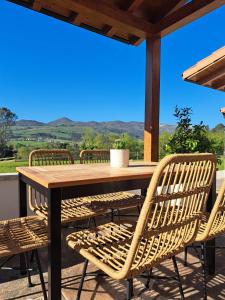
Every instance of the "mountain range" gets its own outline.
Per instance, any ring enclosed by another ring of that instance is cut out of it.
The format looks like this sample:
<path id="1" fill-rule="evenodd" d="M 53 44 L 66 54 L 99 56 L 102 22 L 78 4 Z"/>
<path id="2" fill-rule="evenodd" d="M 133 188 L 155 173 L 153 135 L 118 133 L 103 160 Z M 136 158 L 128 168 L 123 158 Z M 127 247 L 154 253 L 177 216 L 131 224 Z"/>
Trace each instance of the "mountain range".
<path id="1" fill-rule="evenodd" d="M 86 128 L 91 128 L 94 132 L 99 133 L 108 133 L 121 134 L 125 132 L 134 137 L 139 138 L 143 138 L 144 124 L 143 122 L 131 121 L 127 122 L 121 121 L 108 121 L 102 122 L 92 121 L 84 122 L 78 121 L 74 121 L 65 117 L 64 117 L 46 123 L 33 120 L 18 120 L 13 127 L 13 138 L 18 139 L 35 139 L 39 138 L 46 139 L 53 139 L 70 140 L 79 141 L 82 134 Z M 160 133 L 166 131 L 171 133 L 175 130 L 175 125 L 160 124 Z"/>

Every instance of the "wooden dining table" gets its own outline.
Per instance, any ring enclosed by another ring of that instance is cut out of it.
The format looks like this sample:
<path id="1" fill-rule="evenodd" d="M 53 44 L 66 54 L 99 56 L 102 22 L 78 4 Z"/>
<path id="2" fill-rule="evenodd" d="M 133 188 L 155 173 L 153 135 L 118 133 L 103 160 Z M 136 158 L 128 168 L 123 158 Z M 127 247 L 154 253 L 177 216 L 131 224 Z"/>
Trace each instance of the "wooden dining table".
<path id="1" fill-rule="evenodd" d="M 89 196 L 114 192 L 125 191 L 140 189 L 145 192 L 148 187 L 150 181 L 157 164 L 154 162 L 131 162 L 127 168 L 111 168 L 109 164 L 95 164 L 44 166 L 22 167 L 16 168 L 19 175 L 19 203 L 20 217 L 27 216 L 27 184 L 47 197 L 48 205 L 48 298 L 52 300 L 61 300 L 61 200 L 78 197 Z M 207 254 L 208 266 L 211 274 L 214 272 L 215 264 L 215 251 L 213 247 L 208 247 Z M 208 200 L 208 210 L 211 210 L 215 197 L 215 180 Z"/>

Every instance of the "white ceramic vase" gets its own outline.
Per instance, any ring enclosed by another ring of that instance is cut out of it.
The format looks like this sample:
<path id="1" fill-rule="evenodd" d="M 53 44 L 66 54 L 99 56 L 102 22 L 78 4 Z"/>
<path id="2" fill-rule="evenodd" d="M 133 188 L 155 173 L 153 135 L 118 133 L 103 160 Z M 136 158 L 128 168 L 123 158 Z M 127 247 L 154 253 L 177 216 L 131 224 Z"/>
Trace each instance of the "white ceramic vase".
<path id="1" fill-rule="evenodd" d="M 129 163 L 129 150 L 127 149 L 110 149 L 110 166 L 116 168 L 128 167 Z"/>

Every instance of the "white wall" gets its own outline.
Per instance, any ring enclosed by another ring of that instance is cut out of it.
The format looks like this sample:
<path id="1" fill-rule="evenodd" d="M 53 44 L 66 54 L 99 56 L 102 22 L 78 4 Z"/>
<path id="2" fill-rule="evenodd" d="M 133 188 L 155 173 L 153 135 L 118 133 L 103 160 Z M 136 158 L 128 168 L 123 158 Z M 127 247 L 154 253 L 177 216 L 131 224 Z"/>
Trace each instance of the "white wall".
<path id="1" fill-rule="evenodd" d="M 0 174 L 0 220 L 4 220 L 5 219 L 18 217 L 19 212 L 18 193 L 18 178 L 17 174 L 12 173 L 14 174 Z"/>

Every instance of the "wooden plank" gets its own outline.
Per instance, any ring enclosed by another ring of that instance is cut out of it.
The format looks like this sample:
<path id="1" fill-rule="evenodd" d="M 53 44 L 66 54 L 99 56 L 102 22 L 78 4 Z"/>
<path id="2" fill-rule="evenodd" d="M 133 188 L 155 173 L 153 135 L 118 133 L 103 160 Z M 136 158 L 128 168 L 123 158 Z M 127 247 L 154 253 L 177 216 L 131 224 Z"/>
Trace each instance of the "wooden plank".
<path id="1" fill-rule="evenodd" d="M 116 27 L 108 26 L 110 25 L 105 25 L 103 29 L 104 34 L 108 36 L 109 37 L 111 37 L 116 34 L 116 33 L 118 29 Z"/>
<path id="2" fill-rule="evenodd" d="M 40 167 L 18 167 L 17 171 L 21 174 L 34 181 L 44 187 L 49 188 L 65 187 L 83 185 L 100 183 L 105 182 L 115 182 L 123 180 L 128 180 L 145 179 L 152 175 L 156 167 L 157 163 L 148 163 L 141 162 L 137 163 L 130 163 L 130 167 L 126 168 L 112 168 L 107 164 L 97 164 L 89 165 L 87 164 L 77 165 L 46 166 Z"/>
<path id="3" fill-rule="evenodd" d="M 144 0 L 132 0 L 131 4 L 130 4 L 126 10 L 130 12 L 132 12 L 139 7 Z M 110 26 L 107 32 L 106 33 L 107 36 L 111 37 L 116 34 L 116 33 L 118 30 L 119 29 L 111 26 Z M 144 39 L 145 38 L 142 38 L 137 41 L 138 42 L 132 43 L 132 44 L 136 46 L 140 44 Z"/>
<path id="4" fill-rule="evenodd" d="M 155 27 L 155 32 L 157 33 L 161 33 L 161 37 L 162 37 L 174 31 L 195 20 L 216 9 L 221 6 L 225 4 L 225 0 L 191 0 L 193 1 L 189 2 L 185 5 L 167 16 L 157 23 Z"/>
<path id="5" fill-rule="evenodd" d="M 142 38 L 140 38 L 131 44 L 134 46 L 137 46 L 145 40 Z"/>
<path id="6" fill-rule="evenodd" d="M 138 7 L 145 1 L 143 0 L 133 0 L 129 6 L 128 9 L 128 11 L 132 12 L 136 10 L 137 8 L 138 10 Z"/>
<path id="7" fill-rule="evenodd" d="M 144 135 L 144 161 L 158 161 L 159 143 L 159 111 L 160 89 L 160 45 L 161 40 L 159 36 L 153 36 L 155 37 L 148 38 L 146 42 L 146 81 L 145 104 L 145 112 Z"/>
<path id="8" fill-rule="evenodd" d="M 47 0 L 47 2 L 58 6 L 73 10 L 73 11 L 82 15 L 86 15 L 92 17 L 96 19 L 100 18 L 102 22 L 113 27 L 120 28 L 120 30 L 136 35 L 140 37 L 145 38 L 152 33 L 153 29 L 153 25 L 151 23 L 133 15 L 129 12 L 122 10 L 110 5 L 102 0 L 63 0 L 65 1 L 57 0 Z"/>
<path id="9" fill-rule="evenodd" d="M 221 77 L 224 76 L 225 72 L 225 65 L 221 67 L 220 68 L 215 70 L 216 71 L 208 71 L 206 75 L 202 74 L 200 74 L 200 79 L 197 80 L 198 84 L 203 85 L 207 85 L 211 83 L 213 81 L 217 80 Z"/>
<path id="10" fill-rule="evenodd" d="M 170 12 L 174 10 L 175 7 L 179 8 L 179 3 L 181 3 L 181 0 L 169 0 L 167 4 L 166 2 L 161 8 L 160 11 L 156 14 L 154 14 L 154 21 L 158 21 L 162 19 L 165 15 L 169 14 Z"/>
<path id="11" fill-rule="evenodd" d="M 74 16 L 74 18 L 71 23 L 75 25 L 80 26 L 83 20 L 83 17 L 82 16 L 77 14 L 78 15 Z"/>
<path id="12" fill-rule="evenodd" d="M 210 85 L 212 88 L 217 89 L 223 89 L 223 88 L 225 84 L 225 71 L 224 74 L 220 79 L 213 81 Z"/>
<path id="13" fill-rule="evenodd" d="M 33 2 L 32 9 L 37 10 L 35 11 L 40 11 L 43 5 L 44 4 L 40 1 L 37 0 Z"/>
<path id="14" fill-rule="evenodd" d="M 225 90 L 225 84 L 224 84 L 217 89 L 224 92 Z"/>

